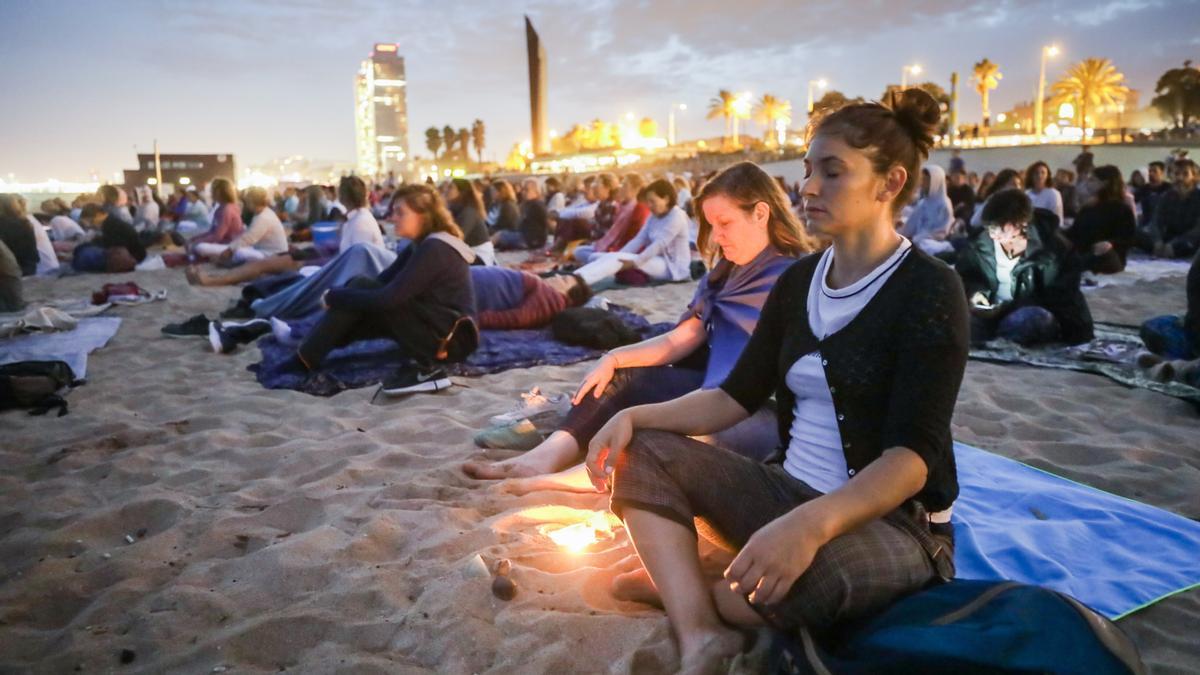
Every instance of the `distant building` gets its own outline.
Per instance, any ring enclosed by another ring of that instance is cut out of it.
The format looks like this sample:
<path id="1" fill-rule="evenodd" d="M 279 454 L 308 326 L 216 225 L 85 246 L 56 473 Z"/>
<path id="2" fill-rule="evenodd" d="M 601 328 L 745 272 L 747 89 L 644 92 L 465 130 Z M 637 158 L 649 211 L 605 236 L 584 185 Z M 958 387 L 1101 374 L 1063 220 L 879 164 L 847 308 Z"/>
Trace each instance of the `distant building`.
<path id="1" fill-rule="evenodd" d="M 355 113 L 357 174 L 372 177 L 394 172 L 398 175 L 403 174 L 410 162 L 406 94 L 406 80 L 404 58 L 398 54 L 398 45 L 390 43 L 376 43 L 369 59 L 363 61 L 355 78 Z"/>
<path id="2" fill-rule="evenodd" d="M 531 112 L 531 135 L 532 153 L 541 155 L 551 151 L 547 132 L 546 97 L 547 92 L 546 55 L 537 33 L 527 15 L 525 19 Z"/>
<path id="3" fill-rule="evenodd" d="M 234 156 L 230 154 L 160 154 L 160 159 L 163 188 L 208 185 L 214 178 L 223 177 L 235 181 L 236 174 Z M 157 185 L 154 153 L 137 154 L 138 169 L 124 170 L 124 187 L 131 192 L 135 188 Z"/>

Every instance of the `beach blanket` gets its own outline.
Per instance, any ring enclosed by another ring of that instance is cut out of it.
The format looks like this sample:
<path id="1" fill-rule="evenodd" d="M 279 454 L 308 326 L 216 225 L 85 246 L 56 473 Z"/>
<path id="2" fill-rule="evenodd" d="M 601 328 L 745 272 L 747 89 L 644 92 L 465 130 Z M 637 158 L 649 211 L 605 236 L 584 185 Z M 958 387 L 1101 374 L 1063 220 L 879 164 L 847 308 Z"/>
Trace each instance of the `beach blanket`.
<path id="1" fill-rule="evenodd" d="M 1038 367 L 1062 369 L 1099 374 L 1126 386 L 1146 389 L 1185 400 L 1200 407 L 1200 389 L 1180 382 L 1159 382 L 1148 377 L 1146 371 L 1138 367 L 1135 361 L 1137 354 L 1145 349 L 1136 327 L 1098 322 L 1095 326 L 1095 339 L 1088 343 L 1074 346 L 1052 345 L 1024 347 L 1005 340 L 993 340 L 980 347 L 971 347 L 970 359 L 999 363 L 1016 363 Z"/>
<path id="2" fill-rule="evenodd" d="M 290 389 L 320 396 L 331 396 L 344 390 L 377 384 L 397 369 L 404 361 L 404 356 L 395 341 L 384 339 L 358 341 L 332 352 L 316 372 L 306 372 L 294 358 L 296 342 L 282 343 L 272 335 L 258 339 L 263 361 L 248 367 L 267 389 Z M 544 365 L 566 365 L 600 357 L 600 350 L 564 344 L 553 339 L 550 328 L 537 330 L 481 330 L 480 346 L 465 363 L 451 364 L 447 369 L 451 375 L 478 376 L 512 369 Z M 674 323 L 651 324 L 643 317 L 619 305 L 610 305 L 610 310 L 616 313 L 644 339 L 664 333 L 674 327 Z M 291 324 L 294 339 L 306 334 L 320 316 L 314 315 Z"/>
<path id="3" fill-rule="evenodd" d="M 1082 287 L 1084 291 L 1112 286 L 1128 286 L 1143 281 L 1149 282 L 1172 277 L 1186 277 L 1190 267 L 1191 260 L 1174 260 L 1154 258 L 1143 254 L 1134 252 L 1129 254 L 1125 270 L 1119 273 L 1099 275 L 1089 273 L 1085 275 Z"/>
<path id="4" fill-rule="evenodd" d="M 1107 493 L 964 444 L 954 443 L 961 493 L 954 507 L 957 577 L 965 579 L 1010 580 L 1039 585 L 1069 594 L 1109 618 L 1116 620 L 1177 593 L 1200 587 L 1200 522 L 1145 504 Z"/>
<path id="5" fill-rule="evenodd" d="M 86 378 L 88 354 L 92 351 L 101 348 L 115 335 L 121 324 L 122 319 L 113 317 L 94 317 L 80 319 L 76 327 L 72 330 L 49 333 L 33 333 L 0 339 L 0 364 L 24 361 L 64 361 L 70 366 L 76 379 L 81 380 Z"/>

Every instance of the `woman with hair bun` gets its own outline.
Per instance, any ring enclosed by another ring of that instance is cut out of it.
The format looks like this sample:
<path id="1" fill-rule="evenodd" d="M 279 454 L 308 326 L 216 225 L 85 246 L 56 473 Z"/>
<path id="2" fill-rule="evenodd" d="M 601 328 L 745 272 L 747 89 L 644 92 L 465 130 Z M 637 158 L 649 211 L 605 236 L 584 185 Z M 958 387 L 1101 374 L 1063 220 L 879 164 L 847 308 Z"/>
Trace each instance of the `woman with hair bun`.
<path id="1" fill-rule="evenodd" d="M 968 353 L 968 307 L 955 271 L 916 248 L 894 229 L 895 214 L 915 190 L 940 117 L 937 103 L 923 91 L 906 90 L 887 103 L 850 104 L 811 124 L 802 202 L 809 229 L 832 240 L 832 248 L 794 263 L 778 280 L 739 359 L 719 388 L 699 390 L 668 402 L 629 408 L 616 414 L 591 440 L 586 466 L 598 490 L 611 483 L 613 512 L 622 518 L 678 638 L 683 672 L 705 672 L 743 648 L 742 627 L 766 624 L 794 635 L 803 627 L 819 632 L 837 622 L 868 616 L 935 580 L 953 577 L 951 507 L 958 493 L 950 423 Z M 692 439 L 727 428 L 759 409 L 774 393 L 783 446 L 764 464 Z M 720 580 L 705 579 L 698 556 L 696 519 L 704 534 L 736 554 Z"/>

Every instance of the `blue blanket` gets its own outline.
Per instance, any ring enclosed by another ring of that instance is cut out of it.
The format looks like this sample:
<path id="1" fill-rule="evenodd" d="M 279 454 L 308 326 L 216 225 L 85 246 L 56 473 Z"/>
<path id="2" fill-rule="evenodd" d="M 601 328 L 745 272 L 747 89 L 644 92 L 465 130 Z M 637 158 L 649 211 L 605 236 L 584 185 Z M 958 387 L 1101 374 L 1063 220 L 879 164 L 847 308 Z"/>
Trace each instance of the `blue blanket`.
<path id="1" fill-rule="evenodd" d="M 0 364 L 27 361 L 45 361 L 58 360 L 66 362 L 77 380 L 86 379 L 88 353 L 106 345 L 119 329 L 122 319 L 114 317 L 81 318 L 73 330 L 47 333 L 30 333 L 0 340 Z"/>
<path id="2" fill-rule="evenodd" d="M 1044 586 L 1070 595 L 1110 618 L 1119 619 L 1164 598 L 1200 585 L 1200 523 L 1161 509 L 1113 495 L 958 442 L 955 447 L 961 493 L 954 507 L 957 576 L 965 579 L 1012 580 Z"/>
<path id="3" fill-rule="evenodd" d="M 293 359 L 296 343 L 282 344 L 271 335 L 257 341 L 263 356 L 262 361 L 249 367 L 263 386 L 270 389 L 290 389 L 320 396 L 331 396 L 344 390 L 377 384 L 397 369 L 405 360 L 397 343 L 386 339 L 358 341 L 329 353 L 318 372 L 308 373 Z M 600 357 L 602 351 L 561 343 L 554 339 L 549 328 L 537 330 L 485 330 L 481 332 L 480 346 L 465 363 L 451 365 L 447 370 L 454 375 L 477 376 L 512 369 L 543 365 L 565 365 Z M 610 311 L 614 311 L 644 339 L 664 333 L 674 327 L 673 323 L 650 324 L 645 318 L 619 306 L 610 305 Z M 290 322 L 294 336 L 305 335 L 320 316 L 313 315 L 297 322 Z"/>

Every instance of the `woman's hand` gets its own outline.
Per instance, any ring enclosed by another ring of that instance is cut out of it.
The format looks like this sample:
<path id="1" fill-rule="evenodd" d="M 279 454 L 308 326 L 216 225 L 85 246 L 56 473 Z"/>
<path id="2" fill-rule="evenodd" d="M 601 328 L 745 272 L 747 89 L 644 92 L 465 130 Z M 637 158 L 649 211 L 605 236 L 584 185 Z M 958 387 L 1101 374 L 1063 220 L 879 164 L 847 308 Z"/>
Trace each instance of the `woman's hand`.
<path id="1" fill-rule="evenodd" d="M 762 606 L 778 603 L 784 598 L 795 582 L 809 567 L 818 551 L 825 541 L 818 523 L 806 516 L 801 507 L 772 521 L 753 534 L 723 574 L 733 591 L 746 596 L 749 602 Z"/>
<path id="2" fill-rule="evenodd" d="M 594 397 L 599 399 L 613 378 L 618 367 L 617 358 L 609 353 L 602 356 L 594 367 L 587 373 L 572 400 L 572 405 L 578 405 L 584 398 L 589 391 L 594 391 Z"/>
<path id="3" fill-rule="evenodd" d="M 612 473 L 617 457 L 628 446 L 634 430 L 631 418 L 627 411 L 621 411 L 612 417 L 595 435 L 589 445 L 585 466 L 589 477 L 598 493 L 608 490 L 608 478 Z"/>

